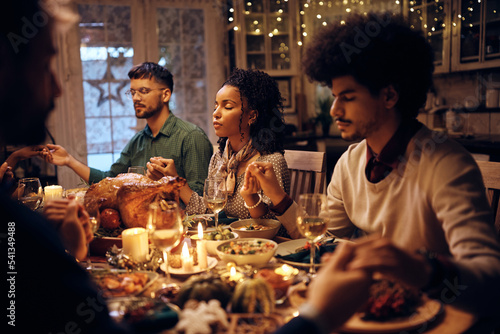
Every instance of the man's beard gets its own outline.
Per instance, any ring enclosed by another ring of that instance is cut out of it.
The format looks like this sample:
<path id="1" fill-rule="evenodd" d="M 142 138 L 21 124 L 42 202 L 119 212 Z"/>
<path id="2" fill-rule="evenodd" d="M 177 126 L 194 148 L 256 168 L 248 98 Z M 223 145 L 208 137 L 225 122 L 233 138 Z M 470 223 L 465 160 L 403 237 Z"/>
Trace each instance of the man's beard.
<path id="1" fill-rule="evenodd" d="M 152 109 L 143 109 L 139 111 L 136 111 L 138 110 L 134 108 L 136 113 L 136 117 L 139 119 L 147 119 L 157 114 L 161 111 L 161 108 L 159 107 Z"/>

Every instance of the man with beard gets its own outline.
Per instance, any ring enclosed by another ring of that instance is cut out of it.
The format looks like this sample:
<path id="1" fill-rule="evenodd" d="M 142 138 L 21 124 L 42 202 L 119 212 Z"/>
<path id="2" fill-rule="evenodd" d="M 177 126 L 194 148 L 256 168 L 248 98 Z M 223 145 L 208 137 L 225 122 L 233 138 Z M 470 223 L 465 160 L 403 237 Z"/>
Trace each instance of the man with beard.
<path id="1" fill-rule="evenodd" d="M 137 119 L 146 119 L 148 125 L 135 135 L 124 148 L 119 159 L 112 165 L 109 171 L 105 172 L 89 167 L 77 160 L 62 147 L 57 145 L 47 145 L 51 153 L 44 155 L 47 161 L 56 165 L 70 167 L 83 179 L 89 183 L 97 182 L 108 176 L 113 177 L 120 173 L 126 173 L 130 166 L 146 166 L 149 161 L 155 164 L 161 163 L 156 157 L 163 157 L 161 164 L 167 171 L 170 163 L 174 165 L 178 176 L 185 178 L 192 189 L 201 195 L 208 170 L 208 165 L 213 151 L 213 147 L 204 132 L 198 127 L 175 116 L 169 109 L 169 101 L 172 95 L 174 86 L 172 74 L 165 68 L 155 63 L 146 62 L 132 68 L 128 73 L 130 80 L 130 90 L 126 93 L 133 101 Z"/>
<path id="2" fill-rule="evenodd" d="M 481 316 L 497 316 L 500 309 L 500 247 L 493 224 L 493 216 L 486 197 L 480 171 L 472 156 L 461 145 L 442 135 L 432 131 L 416 119 L 420 108 L 424 105 L 427 92 L 432 83 L 433 63 L 433 50 L 421 32 L 411 29 L 402 18 L 385 13 L 380 15 L 372 13 L 366 15 L 354 14 L 341 23 L 333 24 L 320 31 L 306 47 L 303 62 L 306 74 L 313 80 L 328 86 L 335 98 L 330 113 L 335 120 L 343 139 L 361 141 L 350 146 L 337 162 L 328 189 L 328 230 L 337 237 L 352 238 L 365 234 L 371 236 L 356 240 L 352 258 L 346 266 L 346 270 L 362 270 L 379 274 L 423 290 L 447 303 L 467 309 Z M 255 162 L 247 167 L 247 179 L 256 178 L 264 192 L 280 210 L 277 214 L 278 219 L 294 220 L 298 206 L 278 187 L 272 168 L 265 164 Z"/>
<path id="3" fill-rule="evenodd" d="M 86 252 L 85 242 L 90 242 L 84 221 L 89 218 L 77 201 L 70 201 L 58 224 L 52 224 L 39 214 L 12 200 L 5 187 L 7 168 L 0 168 L 0 246 L 8 265 L 2 270 L 4 282 L 8 282 L 7 298 L 2 298 L 2 309 L 6 311 L 6 321 L 9 333 L 29 333 L 34 331 L 38 333 L 124 333 L 110 318 L 105 302 L 95 289 L 88 275 L 68 252 L 68 236 L 84 247 L 78 250 Z M 53 71 L 51 63 L 56 53 L 53 37 L 54 30 L 63 24 L 76 22 L 76 16 L 65 11 L 58 0 L 25 0 L 4 2 L 0 14 L 0 118 L 0 140 L 6 144 L 38 145 L 45 137 L 45 122 L 54 105 L 54 100 L 60 93 L 60 88 Z"/>

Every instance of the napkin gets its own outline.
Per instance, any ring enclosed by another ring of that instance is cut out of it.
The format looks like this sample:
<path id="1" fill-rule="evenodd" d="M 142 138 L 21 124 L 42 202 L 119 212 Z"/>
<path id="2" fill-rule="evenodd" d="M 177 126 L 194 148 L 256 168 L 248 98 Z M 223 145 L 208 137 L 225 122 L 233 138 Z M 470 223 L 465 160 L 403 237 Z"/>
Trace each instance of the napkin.
<path id="1" fill-rule="evenodd" d="M 276 255 L 276 258 L 281 259 L 288 261 L 302 263 L 310 263 L 310 249 L 305 249 L 307 250 L 302 250 L 298 252 L 287 255 Z M 318 265 L 321 261 L 321 256 L 326 253 L 334 251 L 337 246 L 337 243 L 334 243 L 334 238 L 322 244 L 318 247 L 316 249 L 314 262 Z"/>

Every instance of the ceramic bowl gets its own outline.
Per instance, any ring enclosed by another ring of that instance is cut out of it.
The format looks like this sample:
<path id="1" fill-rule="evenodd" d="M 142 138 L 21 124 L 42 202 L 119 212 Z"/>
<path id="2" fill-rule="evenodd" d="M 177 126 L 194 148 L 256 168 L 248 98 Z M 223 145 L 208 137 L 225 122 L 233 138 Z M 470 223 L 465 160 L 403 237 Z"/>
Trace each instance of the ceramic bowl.
<path id="1" fill-rule="evenodd" d="M 274 255 L 277 248 L 278 244 L 272 240 L 260 238 L 240 238 L 233 241 L 226 241 L 217 246 L 216 250 L 219 258 L 227 263 L 232 262 L 236 263 L 238 265 L 243 265 L 247 264 L 252 265 L 262 265 L 268 263 Z"/>
<path id="2" fill-rule="evenodd" d="M 232 231 L 238 233 L 241 238 L 255 238 L 272 239 L 277 233 L 280 228 L 281 224 L 278 220 L 266 219 L 245 219 L 234 222 L 229 225 Z M 262 229 L 252 229 L 253 227 L 257 228 L 262 227 Z"/>

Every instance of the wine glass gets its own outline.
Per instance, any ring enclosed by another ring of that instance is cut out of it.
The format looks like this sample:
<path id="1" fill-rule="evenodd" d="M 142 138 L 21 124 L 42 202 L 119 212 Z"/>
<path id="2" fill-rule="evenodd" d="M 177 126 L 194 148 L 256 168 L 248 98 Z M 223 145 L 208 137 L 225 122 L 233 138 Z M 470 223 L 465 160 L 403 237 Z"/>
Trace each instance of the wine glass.
<path id="1" fill-rule="evenodd" d="M 99 220 L 95 217 L 90 217 L 89 220 L 92 233 L 93 234 L 98 230 L 100 223 L 99 225 Z M 88 252 L 87 257 L 87 264 L 86 269 L 90 270 L 94 268 L 90 259 L 90 247 L 88 242 L 87 244 L 87 248 Z"/>
<path id="2" fill-rule="evenodd" d="M 225 207 L 227 200 L 226 183 L 224 178 L 216 177 L 211 178 L 206 178 L 204 186 L 204 200 L 208 208 L 214 213 L 214 218 L 215 226 L 216 230 L 218 226 L 218 215 L 221 210 Z"/>
<path id="3" fill-rule="evenodd" d="M 39 178 L 34 177 L 32 178 L 23 178 L 19 180 L 17 192 L 18 192 L 18 200 L 32 210 L 36 210 L 40 205 L 42 201 L 43 197 L 43 190 Z"/>
<path id="4" fill-rule="evenodd" d="M 163 201 L 161 205 L 154 203 L 149 206 L 149 221 L 152 226 L 149 226 L 151 241 L 157 248 L 163 252 L 163 258 L 165 266 L 165 271 L 167 278 L 167 286 L 170 285 L 170 275 L 168 258 L 168 254 L 172 248 L 176 246 L 180 243 L 184 228 L 178 204 L 174 201 Z"/>
<path id="5" fill-rule="evenodd" d="M 140 166 L 132 166 L 128 168 L 128 173 L 134 173 L 142 175 L 146 175 L 146 172 L 144 167 Z"/>
<path id="6" fill-rule="evenodd" d="M 318 193 L 316 194 L 303 194 L 299 195 L 298 203 L 297 224 L 299 230 L 302 235 L 307 238 L 310 243 L 310 264 L 309 275 L 311 278 L 316 276 L 315 260 L 315 249 L 316 247 L 315 242 L 320 239 L 327 230 L 328 216 L 327 195 Z"/>

